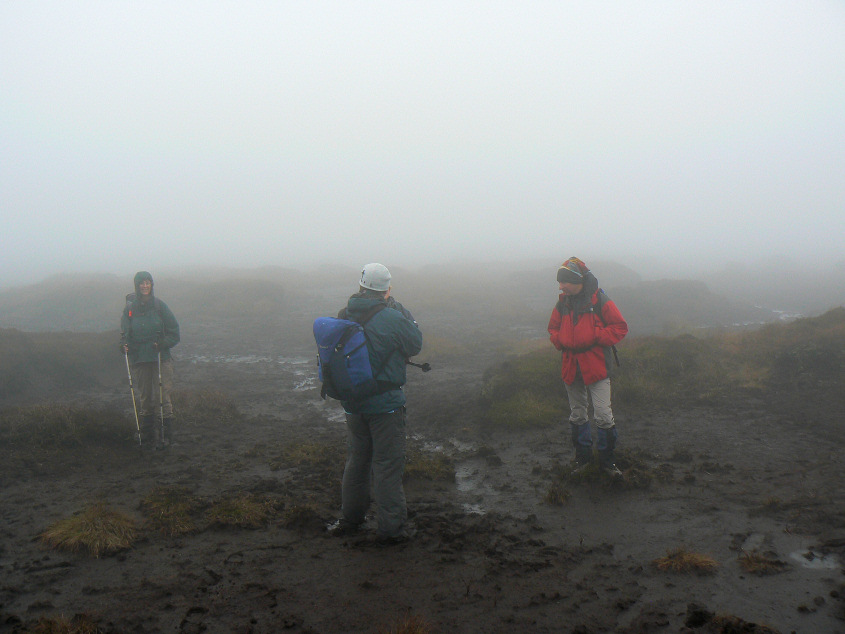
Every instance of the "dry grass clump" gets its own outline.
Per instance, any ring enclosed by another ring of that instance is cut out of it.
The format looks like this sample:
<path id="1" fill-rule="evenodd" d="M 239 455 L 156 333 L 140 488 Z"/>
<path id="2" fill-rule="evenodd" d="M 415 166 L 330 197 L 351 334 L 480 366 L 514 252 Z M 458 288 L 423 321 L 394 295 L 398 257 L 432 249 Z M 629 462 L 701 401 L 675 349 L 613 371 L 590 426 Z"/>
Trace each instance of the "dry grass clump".
<path id="1" fill-rule="evenodd" d="M 653 561 L 654 565 L 660 570 L 665 571 L 685 573 L 695 572 L 701 574 L 712 573 L 720 565 L 716 561 L 709 556 L 689 551 L 684 548 L 679 548 L 668 551 L 666 556 L 658 558 Z"/>
<path id="2" fill-rule="evenodd" d="M 206 512 L 205 516 L 208 522 L 213 525 L 246 528 L 259 528 L 265 525 L 276 513 L 277 502 L 267 499 L 262 499 L 250 494 L 243 493 L 232 497 L 223 498 L 213 503 Z"/>
<path id="3" fill-rule="evenodd" d="M 198 498 L 190 494 L 186 488 L 180 487 L 158 487 L 141 501 L 140 507 L 148 519 L 150 526 L 155 530 L 169 536 L 175 536 L 193 533 L 199 530 L 193 518 L 203 506 L 203 502 Z"/>
<path id="4" fill-rule="evenodd" d="M 43 404 L 31 406 L 14 408 L 0 412 L 0 445 L 9 448 L 47 448 L 80 447 L 95 445 L 119 445 L 126 440 L 134 429 L 134 422 L 130 423 L 125 414 L 116 411 L 63 404 Z"/>
<path id="5" fill-rule="evenodd" d="M 29 634 L 99 634 L 106 631 L 99 627 L 91 617 L 85 614 L 77 614 L 71 620 L 63 616 L 49 618 L 45 617 L 41 617 L 37 622 L 25 631 Z"/>
<path id="6" fill-rule="evenodd" d="M 769 497 L 764 500 L 758 508 L 754 509 L 757 513 L 776 512 L 785 509 L 788 505 L 783 502 L 784 501 L 777 497 Z"/>
<path id="7" fill-rule="evenodd" d="M 197 425 L 202 425 L 210 421 L 229 423 L 236 423 L 242 421 L 242 416 L 234 403 L 222 392 L 215 390 L 179 390 L 173 392 L 172 397 L 174 412 L 180 424 Z"/>
<path id="8" fill-rule="evenodd" d="M 134 521 L 129 517 L 112 509 L 104 503 L 95 503 L 83 511 L 53 524 L 39 536 L 41 541 L 57 549 L 73 551 L 85 550 L 95 557 L 105 554 L 109 554 L 130 548 L 135 541 L 136 529 Z"/>
<path id="9" fill-rule="evenodd" d="M 788 566 L 786 563 L 768 555 L 757 551 L 742 552 L 739 557 L 739 563 L 743 570 L 750 573 L 760 575 L 765 575 L 776 574 L 785 570 Z"/>
<path id="10" fill-rule="evenodd" d="M 408 615 L 399 620 L 396 624 L 387 627 L 383 627 L 378 630 L 380 634 L 430 634 L 433 630 L 431 625 L 420 615 Z"/>
<path id="11" fill-rule="evenodd" d="M 403 477 L 406 481 L 416 479 L 435 481 L 442 481 L 455 482 L 455 469 L 452 460 L 447 456 L 441 453 L 425 453 L 418 449 L 410 448 L 407 453 L 405 469 Z"/>
<path id="12" fill-rule="evenodd" d="M 561 481 L 556 481 L 551 484 L 543 500 L 547 503 L 552 505 L 561 506 L 571 497 L 571 493 L 567 490 Z"/>

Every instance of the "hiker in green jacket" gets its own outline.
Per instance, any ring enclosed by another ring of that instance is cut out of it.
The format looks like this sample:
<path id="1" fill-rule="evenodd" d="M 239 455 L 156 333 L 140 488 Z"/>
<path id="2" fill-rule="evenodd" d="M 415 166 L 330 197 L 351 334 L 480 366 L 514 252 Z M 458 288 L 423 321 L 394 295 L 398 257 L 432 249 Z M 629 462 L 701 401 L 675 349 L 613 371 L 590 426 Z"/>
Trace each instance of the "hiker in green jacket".
<path id="1" fill-rule="evenodd" d="M 360 401 L 343 401 L 347 425 L 347 457 L 342 483 L 342 518 L 328 528 L 331 534 L 344 535 L 356 532 L 364 520 L 370 501 L 371 473 L 373 482 L 373 495 L 377 510 L 377 538 L 384 543 L 394 543 L 409 538 L 406 501 L 402 482 L 405 462 L 405 395 L 402 388 L 406 381 L 406 360 L 420 352 L 422 345 L 422 334 L 408 311 L 391 297 L 391 276 L 387 268 L 377 262 L 364 266 L 359 284 L 359 292 L 350 297 L 346 308 L 340 311 L 339 317 L 358 321 L 380 303 L 388 305 L 364 324 L 372 368 L 382 368 L 374 378 L 382 385 L 382 392 Z"/>
<path id="2" fill-rule="evenodd" d="M 140 393 L 140 427 L 142 448 L 161 448 L 172 443 L 173 429 L 173 410 L 171 400 L 171 393 L 173 381 L 173 367 L 170 349 L 181 341 L 179 325 L 173 313 L 163 301 L 155 297 L 153 290 L 153 280 L 150 272 L 140 271 L 134 277 L 135 295 L 128 297 L 121 319 L 121 351 L 127 354 L 132 367 L 132 378 Z M 157 389 L 160 375 L 161 389 Z M 155 421 L 158 414 L 162 420 Z"/>

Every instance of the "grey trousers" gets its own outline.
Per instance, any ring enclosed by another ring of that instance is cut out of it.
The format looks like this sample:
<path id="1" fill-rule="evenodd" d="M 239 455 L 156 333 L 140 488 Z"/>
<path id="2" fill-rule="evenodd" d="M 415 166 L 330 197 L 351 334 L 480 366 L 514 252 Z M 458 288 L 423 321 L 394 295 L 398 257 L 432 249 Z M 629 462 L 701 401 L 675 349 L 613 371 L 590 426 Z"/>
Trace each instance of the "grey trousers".
<path id="1" fill-rule="evenodd" d="M 609 377 L 586 386 L 579 373 L 572 385 L 565 384 L 571 411 L 569 419 L 570 423 L 580 425 L 589 422 L 588 408 L 591 400 L 593 408 L 594 419 L 598 428 L 608 429 L 614 426 L 614 420 L 611 407 L 611 390 Z"/>
<path id="2" fill-rule="evenodd" d="M 139 415 L 159 415 L 160 401 L 164 403 L 162 410 L 165 418 L 172 416 L 173 409 L 170 396 L 173 384 L 173 370 L 172 359 L 161 361 L 162 397 L 160 399 L 158 379 L 158 362 L 135 363 L 132 367 L 133 381 L 140 395 L 140 402 Z"/>
<path id="3" fill-rule="evenodd" d="M 402 482 L 405 463 L 405 412 L 402 408 L 390 413 L 380 414 L 346 414 L 347 428 L 347 456 L 342 483 L 342 514 L 345 521 L 355 524 L 363 524 L 370 501 L 371 482 L 377 511 L 378 535 L 388 537 L 402 536 L 407 520 L 407 506 Z"/>

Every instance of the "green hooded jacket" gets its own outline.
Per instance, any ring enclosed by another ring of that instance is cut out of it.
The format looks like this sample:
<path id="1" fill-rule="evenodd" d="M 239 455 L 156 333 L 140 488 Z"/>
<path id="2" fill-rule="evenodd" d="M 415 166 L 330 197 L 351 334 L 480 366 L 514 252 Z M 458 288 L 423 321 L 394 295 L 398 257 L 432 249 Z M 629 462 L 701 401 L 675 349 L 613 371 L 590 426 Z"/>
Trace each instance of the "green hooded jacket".
<path id="1" fill-rule="evenodd" d="M 151 292 L 147 301 L 142 301 L 139 286 L 144 279 L 152 280 L 149 273 L 142 271 L 135 275 L 135 298 L 125 306 L 121 319 L 121 334 L 129 348 L 129 359 L 131 363 L 157 362 L 160 350 L 162 362 L 171 359 L 170 349 L 180 342 L 180 331 L 178 322 L 168 306 Z"/>
<path id="2" fill-rule="evenodd" d="M 381 369 L 375 379 L 400 386 L 406 384 L 406 359 L 419 354 L 422 347 L 422 333 L 414 322 L 403 314 L 400 303 L 390 302 L 398 308 L 389 307 L 379 312 L 363 326 L 368 339 L 368 347 L 371 365 L 374 370 Z M 373 396 L 362 401 L 351 402 L 347 401 L 341 403 L 347 412 L 357 414 L 380 414 L 390 412 L 404 406 L 406 401 L 404 393 L 400 387 Z M 384 298 L 368 296 L 365 292 L 350 296 L 345 313 L 347 319 L 357 320 L 367 314 L 376 304 L 388 303 Z"/>

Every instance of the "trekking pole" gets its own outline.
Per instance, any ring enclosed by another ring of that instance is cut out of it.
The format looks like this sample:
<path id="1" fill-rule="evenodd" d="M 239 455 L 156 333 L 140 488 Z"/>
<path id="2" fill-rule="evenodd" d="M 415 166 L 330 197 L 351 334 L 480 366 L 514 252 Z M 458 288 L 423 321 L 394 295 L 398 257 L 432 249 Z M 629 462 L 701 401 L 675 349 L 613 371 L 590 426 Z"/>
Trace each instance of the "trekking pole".
<path id="1" fill-rule="evenodd" d="M 158 379 L 159 383 L 160 403 L 160 422 L 161 420 L 160 435 L 161 445 L 164 446 L 164 426 L 163 403 L 163 389 L 162 385 L 161 364 L 161 352 L 159 351 L 157 356 L 158 360 Z"/>
<path id="2" fill-rule="evenodd" d="M 406 359 L 406 364 L 409 365 L 420 368 L 424 373 L 429 371 L 432 369 L 429 363 L 424 363 L 420 364 L 412 362 L 408 359 Z"/>
<path id="3" fill-rule="evenodd" d="M 126 365 L 132 400 L 138 438 L 139 446 L 140 448 L 142 445 L 141 434 L 134 390 L 128 356 L 128 351 L 124 349 L 125 355 Z"/>

